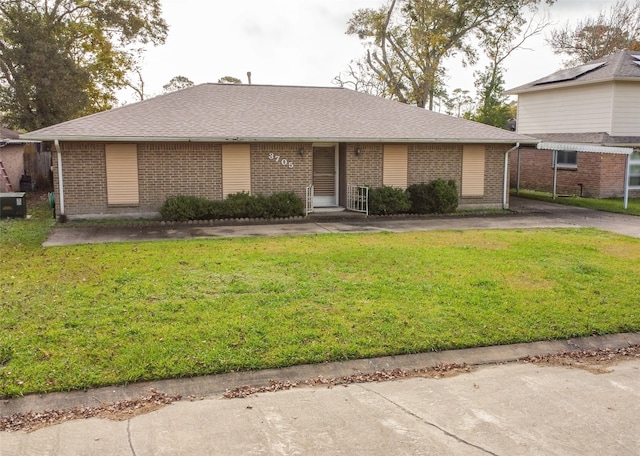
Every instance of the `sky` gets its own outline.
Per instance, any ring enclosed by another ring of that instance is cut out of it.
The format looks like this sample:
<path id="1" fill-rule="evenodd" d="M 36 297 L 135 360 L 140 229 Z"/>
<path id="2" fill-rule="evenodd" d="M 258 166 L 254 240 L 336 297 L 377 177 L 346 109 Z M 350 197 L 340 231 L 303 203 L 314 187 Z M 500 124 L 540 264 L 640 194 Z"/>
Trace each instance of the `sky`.
<path id="1" fill-rule="evenodd" d="M 365 49 L 357 37 L 345 34 L 347 21 L 358 8 L 378 8 L 386 0 L 162 0 L 163 16 L 169 25 L 168 37 L 164 45 L 150 48 L 145 52 L 142 71 L 147 98 L 162 93 L 162 86 L 175 76 L 182 75 L 197 83 L 215 82 L 223 76 L 233 76 L 247 83 L 247 71 L 252 72 L 252 84 L 311 86 L 331 86 L 335 76 L 346 69 L 351 60 L 363 57 Z M 550 74 L 562 67 L 562 56 L 555 56 L 543 40 L 549 33 L 550 27 L 541 35 L 533 38 L 507 60 L 505 66 L 505 88 L 509 89 Z M 614 5 L 616 0 L 557 0 L 553 6 L 545 8 L 556 27 L 590 16 L 595 16 L 602 8 Z M 482 69 L 482 65 L 470 68 L 462 68 L 459 57 L 447 62 L 449 91 L 460 88 L 474 92 L 473 70 Z M 124 102 L 136 101 L 132 93 L 123 93 L 120 98 Z"/>

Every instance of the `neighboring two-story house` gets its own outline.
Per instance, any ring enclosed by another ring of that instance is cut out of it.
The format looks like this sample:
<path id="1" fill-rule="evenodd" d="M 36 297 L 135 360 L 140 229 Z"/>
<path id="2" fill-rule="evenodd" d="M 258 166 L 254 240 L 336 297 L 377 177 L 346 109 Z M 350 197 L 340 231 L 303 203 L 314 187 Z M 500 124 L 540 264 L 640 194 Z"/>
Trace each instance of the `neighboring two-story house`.
<path id="1" fill-rule="evenodd" d="M 542 140 L 541 149 L 523 148 L 510 156 L 511 186 L 542 191 L 554 191 L 561 194 L 603 198 L 623 196 L 626 190 L 629 196 L 640 197 L 640 51 L 623 51 L 616 54 L 576 67 L 558 71 L 548 76 L 510 90 L 505 93 L 518 96 L 517 132 Z"/>

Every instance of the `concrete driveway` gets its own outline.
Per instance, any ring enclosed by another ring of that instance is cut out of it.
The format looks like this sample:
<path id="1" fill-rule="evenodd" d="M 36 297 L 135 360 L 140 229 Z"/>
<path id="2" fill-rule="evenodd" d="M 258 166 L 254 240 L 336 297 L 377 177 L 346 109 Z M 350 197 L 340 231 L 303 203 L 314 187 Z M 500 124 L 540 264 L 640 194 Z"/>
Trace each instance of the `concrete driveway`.
<path id="1" fill-rule="evenodd" d="M 610 213 L 520 198 L 512 197 L 510 204 L 511 214 L 455 216 L 441 216 L 397 219 L 389 218 L 346 218 L 337 220 L 315 217 L 308 221 L 301 221 L 296 223 L 220 225 L 212 226 L 201 224 L 172 224 L 90 225 L 86 226 L 72 225 L 55 228 L 43 245 L 48 246 L 116 242 L 137 242 L 151 240 L 245 237 L 334 233 L 367 232 L 388 231 L 392 232 L 458 229 L 507 229 L 593 227 L 635 237 L 640 237 L 640 217 Z"/>

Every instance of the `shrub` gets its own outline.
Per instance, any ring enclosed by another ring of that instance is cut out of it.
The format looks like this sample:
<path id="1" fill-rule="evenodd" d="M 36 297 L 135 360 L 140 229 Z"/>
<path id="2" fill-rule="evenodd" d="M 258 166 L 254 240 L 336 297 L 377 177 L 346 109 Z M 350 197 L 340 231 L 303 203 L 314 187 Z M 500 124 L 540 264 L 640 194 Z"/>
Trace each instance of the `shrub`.
<path id="1" fill-rule="evenodd" d="M 455 211 L 458 205 L 458 194 L 457 187 L 454 180 L 445 181 L 444 179 L 436 179 L 427 184 L 413 184 L 407 188 L 407 193 L 411 202 L 411 212 L 419 214 L 436 213 L 447 213 Z"/>
<path id="2" fill-rule="evenodd" d="M 191 196 L 180 195 L 167 198 L 159 209 L 160 214 L 164 220 L 177 221 L 194 220 L 205 219 L 210 211 L 210 206 L 211 202 L 205 198 Z"/>
<path id="3" fill-rule="evenodd" d="M 410 209 L 411 205 L 408 195 L 402 189 L 386 186 L 375 188 L 369 189 L 369 213 L 372 215 L 388 215 L 402 213 L 407 211 Z"/>
<path id="4" fill-rule="evenodd" d="M 275 218 L 276 217 L 290 217 L 302 215 L 304 212 L 304 203 L 294 192 L 279 192 L 281 193 L 276 193 L 267 198 L 267 217 Z"/>
<path id="5" fill-rule="evenodd" d="M 431 197 L 429 194 L 429 186 L 425 183 L 418 184 L 413 184 L 408 187 L 406 191 L 410 200 L 411 204 L 410 212 L 416 214 L 426 214 L 432 212 Z"/>
<path id="6" fill-rule="evenodd" d="M 304 211 L 304 203 L 294 192 L 285 192 L 277 193 L 267 198 L 261 195 L 252 196 L 245 192 L 240 193 L 230 194 L 224 201 L 211 201 L 204 198 L 180 195 L 168 198 L 159 209 L 161 215 L 164 220 L 175 221 L 224 219 L 233 218 L 280 218 L 301 215 Z"/>
<path id="7" fill-rule="evenodd" d="M 223 218 L 261 218 L 265 216 L 266 212 L 266 199 L 261 195 L 253 196 L 245 192 L 238 192 L 240 193 L 231 194 L 224 200 L 225 206 L 225 213 Z"/>

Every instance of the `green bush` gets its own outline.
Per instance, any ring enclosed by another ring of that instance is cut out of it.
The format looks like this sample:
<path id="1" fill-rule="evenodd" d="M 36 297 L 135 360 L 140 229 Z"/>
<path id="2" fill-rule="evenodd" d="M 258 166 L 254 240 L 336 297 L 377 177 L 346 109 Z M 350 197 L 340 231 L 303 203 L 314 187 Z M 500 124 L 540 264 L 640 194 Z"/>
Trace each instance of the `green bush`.
<path id="1" fill-rule="evenodd" d="M 159 209 L 163 220 L 175 221 L 224 219 L 235 218 L 281 218 L 302 215 L 304 210 L 304 203 L 294 192 L 283 192 L 274 194 L 267 198 L 261 195 L 253 196 L 245 192 L 230 194 L 224 201 L 211 201 L 204 198 L 180 195 L 168 198 Z"/>
<path id="2" fill-rule="evenodd" d="M 455 211 L 458 205 L 458 194 L 457 187 L 454 180 L 445 181 L 444 179 L 436 179 L 427 184 L 423 183 L 410 185 L 406 191 L 411 203 L 410 212 L 418 214 L 441 213 L 447 213 Z"/>
<path id="3" fill-rule="evenodd" d="M 163 204 L 159 209 L 160 214 L 164 220 L 177 221 L 206 219 L 210 211 L 211 202 L 205 198 L 192 196 L 179 195 L 167 198 Z"/>
<path id="4" fill-rule="evenodd" d="M 223 218 L 261 218 L 265 216 L 266 212 L 266 199 L 261 195 L 253 196 L 245 192 L 241 192 L 239 193 L 231 194 L 224 200 L 226 213 L 224 214 Z"/>
<path id="5" fill-rule="evenodd" d="M 283 192 L 274 194 L 267 198 L 267 217 L 273 218 L 278 217 L 290 217 L 302 215 L 304 212 L 304 203 L 294 192 Z"/>
<path id="6" fill-rule="evenodd" d="M 410 208 L 411 204 L 407 193 L 401 189 L 387 186 L 375 188 L 369 189 L 369 214 L 374 215 L 389 215 L 407 212 Z"/>

